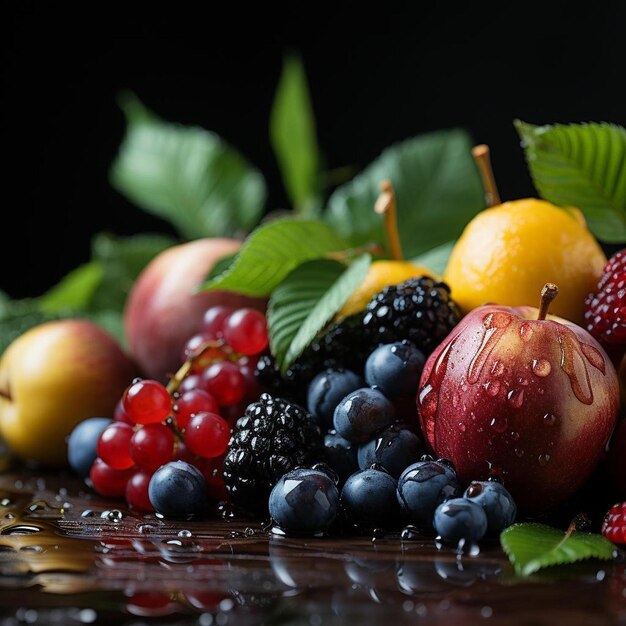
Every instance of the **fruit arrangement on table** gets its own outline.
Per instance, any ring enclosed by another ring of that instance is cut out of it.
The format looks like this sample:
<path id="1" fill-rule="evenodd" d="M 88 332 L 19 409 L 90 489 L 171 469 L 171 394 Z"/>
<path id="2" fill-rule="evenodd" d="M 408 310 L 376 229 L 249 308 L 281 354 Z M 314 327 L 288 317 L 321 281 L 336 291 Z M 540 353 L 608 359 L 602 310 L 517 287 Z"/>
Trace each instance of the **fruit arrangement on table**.
<path id="1" fill-rule="evenodd" d="M 13 339 L 0 360 L 0 431 L 13 457 L 46 467 L 68 464 L 98 495 L 120 500 L 137 512 L 177 519 L 211 519 L 220 505 L 233 514 L 266 522 L 270 533 L 302 536 L 395 533 L 407 540 L 425 536 L 467 552 L 477 542 L 499 539 L 515 565 L 530 543 L 562 527 L 561 543 L 583 537 L 588 551 L 566 550 L 557 563 L 591 557 L 611 559 L 615 546 L 625 542 L 626 434 L 623 418 L 626 373 L 626 250 L 603 244 L 625 242 L 611 212 L 599 204 L 580 176 L 551 188 L 541 142 L 552 132 L 556 141 L 578 141 L 585 150 L 590 132 L 626 156 L 626 136 L 623 128 L 605 125 L 534 128 L 520 125 L 535 183 L 545 199 L 528 198 L 501 203 L 485 145 L 472 151 L 485 187 L 486 207 L 467 220 L 456 241 L 409 261 L 403 256 L 402 205 L 391 179 L 379 178 L 377 194 L 363 218 L 366 231 L 347 239 L 336 222 L 298 216 L 268 216 L 244 239 L 210 237 L 164 246 L 138 272 L 124 301 L 124 346 L 95 322 L 73 316 L 36 323 Z M 601 191 L 624 211 L 626 178 L 622 165 Z M 570 198 L 581 199 L 582 208 L 574 208 Z"/>

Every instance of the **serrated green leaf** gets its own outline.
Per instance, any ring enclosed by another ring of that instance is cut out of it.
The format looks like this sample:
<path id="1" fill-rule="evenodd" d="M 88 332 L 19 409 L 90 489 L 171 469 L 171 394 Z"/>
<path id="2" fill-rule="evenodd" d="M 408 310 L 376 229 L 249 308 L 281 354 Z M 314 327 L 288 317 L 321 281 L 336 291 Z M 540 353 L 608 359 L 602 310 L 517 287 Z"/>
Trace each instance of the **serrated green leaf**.
<path id="1" fill-rule="evenodd" d="M 362 245 L 373 241 L 387 244 L 381 217 L 374 212 L 373 207 L 380 192 L 379 185 L 382 180 L 390 179 L 396 192 L 399 230 L 405 256 L 411 258 L 458 237 L 469 220 L 485 206 L 483 190 L 478 172 L 471 155 L 472 141 L 463 129 L 450 129 L 422 135 L 391 146 L 353 180 L 337 189 L 330 197 L 324 219 L 353 245 Z"/>
<path id="2" fill-rule="evenodd" d="M 411 260 L 415 263 L 422 265 L 430 269 L 435 273 L 439 275 L 443 275 L 453 248 L 457 241 L 449 241 L 418 256 Z"/>
<path id="3" fill-rule="evenodd" d="M 136 97 L 128 96 L 122 103 L 127 119 L 127 132 L 111 169 L 110 178 L 114 187 L 142 209 L 168 221 L 186 238 L 191 239 L 209 236 L 232 235 L 242 231 L 247 232 L 255 226 L 263 211 L 266 195 L 265 181 L 259 171 L 253 167 L 232 147 L 215 134 L 198 127 L 188 127 L 160 120 L 143 106 Z"/>
<path id="4" fill-rule="evenodd" d="M 206 282 L 201 289 L 234 291 L 253 296 L 267 296 L 295 267 L 307 261 L 324 257 L 329 253 L 343 251 L 348 247 L 345 241 L 338 237 L 328 225 L 318 221 L 287 217 L 274 220 L 256 229 L 247 239 L 231 265 L 223 274 Z"/>
<path id="5" fill-rule="evenodd" d="M 541 524 L 535 523 L 519 523 L 511 526 L 501 533 L 500 540 L 503 549 L 514 566 L 517 573 L 522 576 L 527 576 L 545 567 L 567 564 L 591 558 L 606 560 L 614 558 L 615 546 L 602 535 L 575 531 L 570 533 Z"/>
<path id="6" fill-rule="evenodd" d="M 301 214 L 310 215 L 317 203 L 316 199 L 319 192 L 319 150 L 316 137 L 315 121 L 305 71 L 300 58 L 296 56 L 288 56 L 285 61 L 272 108 L 270 122 L 270 138 L 282 175 L 284 185 L 295 210 Z"/>
<path id="7" fill-rule="evenodd" d="M 60 282 L 45 293 L 39 300 L 39 308 L 44 313 L 57 313 L 69 309 L 84 309 L 88 308 L 95 293 L 104 278 L 104 270 L 102 264 L 96 260 L 92 260 L 69 272 Z"/>
<path id="8" fill-rule="evenodd" d="M 516 120 L 515 125 L 522 140 L 526 158 L 534 184 L 541 197 L 559 206 L 579 208 L 584 214 L 590 229 L 599 239 L 609 243 L 626 242 L 626 129 L 618 125 L 603 123 L 537 126 Z"/>
<path id="9" fill-rule="evenodd" d="M 364 280 L 371 262 L 371 257 L 366 254 L 358 257 L 347 267 L 339 262 L 323 259 L 316 260 L 301 264 L 284 279 L 274 290 L 269 302 L 267 315 L 270 338 L 270 348 L 283 372 L 301 355 L 304 350 L 344 304 L 359 284 Z"/>

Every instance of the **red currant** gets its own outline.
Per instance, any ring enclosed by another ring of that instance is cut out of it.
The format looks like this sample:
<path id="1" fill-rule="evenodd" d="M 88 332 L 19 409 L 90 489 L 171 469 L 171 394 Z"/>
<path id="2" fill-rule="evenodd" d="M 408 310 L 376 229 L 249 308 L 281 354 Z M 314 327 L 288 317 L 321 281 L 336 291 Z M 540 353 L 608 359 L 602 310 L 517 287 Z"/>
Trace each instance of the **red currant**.
<path id="1" fill-rule="evenodd" d="M 141 470 L 134 473 L 127 483 L 125 493 L 126 500 L 129 506 L 134 509 L 143 512 L 153 512 L 154 508 L 149 500 L 148 489 L 150 480 L 152 473 Z"/>
<path id="2" fill-rule="evenodd" d="M 227 319 L 233 312 L 233 308 L 217 305 L 210 308 L 205 312 L 201 327 L 201 332 L 209 336 L 210 338 L 215 339 L 222 337 L 224 328 L 224 324 Z"/>
<path id="3" fill-rule="evenodd" d="M 185 439 L 186 446 L 194 453 L 204 458 L 208 458 L 217 457 L 225 453 L 230 437 L 231 430 L 227 422 L 218 414 L 201 412 L 195 415 L 190 420 L 186 430 Z"/>
<path id="4" fill-rule="evenodd" d="M 101 458 L 96 458 L 90 470 L 90 477 L 94 490 L 100 495 L 104 497 L 121 497 L 125 495 L 126 486 L 128 481 L 134 472 L 132 468 L 124 470 L 117 470 L 110 467 Z"/>
<path id="5" fill-rule="evenodd" d="M 194 358 L 192 372 L 196 373 L 201 371 L 213 363 L 227 359 L 230 349 L 221 344 L 217 345 L 206 346 L 199 355 L 198 353 L 201 347 L 210 341 L 214 343 L 212 339 L 205 334 L 199 334 L 191 337 L 187 342 L 183 351 L 183 360 L 187 360 L 192 357 Z"/>
<path id="6" fill-rule="evenodd" d="M 172 406 L 170 395 L 166 388 L 159 381 L 148 379 L 140 379 L 129 386 L 126 390 L 123 397 L 123 407 L 125 412 L 130 419 L 137 424 L 142 424 L 159 423 L 165 420 L 171 412 Z"/>
<path id="7" fill-rule="evenodd" d="M 267 323 L 265 315 L 256 309 L 246 308 L 242 308 L 237 310 L 228 317 L 224 326 L 224 337 L 227 343 L 237 352 L 247 355 L 253 355 L 261 352 L 268 346 L 268 338 Z"/>
<path id="8" fill-rule="evenodd" d="M 210 366 L 202 373 L 204 387 L 217 401 L 220 406 L 230 406 L 238 403 L 244 398 L 246 391 L 246 382 L 237 365 L 228 361 L 223 361 Z"/>
<path id="9" fill-rule="evenodd" d="M 263 391 L 255 375 L 255 370 L 258 359 L 255 355 L 250 357 L 244 357 L 238 361 L 239 370 L 244 378 L 246 383 L 246 389 L 245 398 L 250 402 L 257 401 Z"/>
<path id="10" fill-rule="evenodd" d="M 97 443 L 97 454 L 107 465 L 113 469 L 120 470 L 128 469 L 134 465 L 133 459 L 130 453 L 130 442 L 134 432 L 133 428 L 127 424 L 122 422 L 113 422 L 102 431 Z"/>
<path id="11" fill-rule="evenodd" d="M 174 436 L 170 428 L 162 424 L 149 424 L 137 430 L 130 441 L 130 453 L 135 463 L 140 467 L 145 470 L 153 472 L 162 465 L 172 460 L 174 444 Z"/>
<path id="12" fill-rule="evenodd" d="M 189 374 L 183 379 L 178 388 L 178 394 L 180 395 L 186 392 L 202 387 L 202 379 L 200 374 Z"/>
<path id="13" fill-rule="evenodd" d="M 114 420 L 120 422 L 126 423 L 134 427 L 134 422 L 128 417 L 124 409 L 123 403 L 123 399 L 121 397 L 115 408 L 114 413 Z"/>
<path id="14" fill-rule="evenodd" d="M 181 429 L 185 429 L 191 416 L 200 412 L 204 412 L 219 413 L 219 405 L 215 398 L 206 391 L 202 389 L 193 389 L 182 394 L 176 401 L 174 406 L 177 426 Z"/>

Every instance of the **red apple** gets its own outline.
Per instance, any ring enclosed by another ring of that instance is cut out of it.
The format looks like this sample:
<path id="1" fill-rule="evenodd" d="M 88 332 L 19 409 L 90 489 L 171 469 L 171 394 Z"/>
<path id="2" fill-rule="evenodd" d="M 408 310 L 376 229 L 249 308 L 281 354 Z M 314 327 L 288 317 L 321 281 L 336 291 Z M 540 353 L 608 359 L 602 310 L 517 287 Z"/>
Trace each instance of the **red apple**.
<path id="1" fill-rule="evenodd" d="M 548 285 L 542 290 L 542 308 L 484 305 L 467 314 L 427 360 L 421 379 L 417 402 L 425 438 L 435 454 L 453 461 L 462 482 L 500 475 L 522 510 L 528 513 L 543 511 L 565 500 L 585 483 L 601 459 L 616 422 L 619 406 L 619 386 L 615 368 L 602 348 L 586 330 L 566 320 L 553 316 L 545 319 L 550 299 L 556 295 L 556 286 Z"/>
<path id="2" fill-rule="evenodd" d="M 241 244 L 238 240 L 220 238 L 205 238 L 172 246 L 155 257 L 144 269 L 135 282 L 125 305 L 124 316 L 125 332 L 130 351 L 145 375 L 163 381 L 178 369 L 181 363 L 181 355 L 185 342 L 197 332 L 205 311 L 213 305 L 223 305 L 236 308 L 247 306 L 264 310 L 265 300 L 248 298 L 231 292 L 209 292 L 195 293 L 196 287 L 202 283 L 217 261 L 226 256 L 237 252 Z"/>

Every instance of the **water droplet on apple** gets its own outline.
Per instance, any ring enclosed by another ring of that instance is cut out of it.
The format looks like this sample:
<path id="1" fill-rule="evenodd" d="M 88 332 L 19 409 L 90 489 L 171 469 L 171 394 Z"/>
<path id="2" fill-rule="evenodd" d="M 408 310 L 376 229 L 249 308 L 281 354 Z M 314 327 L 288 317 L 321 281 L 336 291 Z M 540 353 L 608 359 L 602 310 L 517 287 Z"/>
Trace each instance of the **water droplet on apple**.
<path id="1" fill-rule="evenodd" d="M 534 332 L 532 326 L 527 322 L 523 322 L 519 329 L 519 334 L 521 339 L 526 342 L 530 341 Z"/>
<path id="2" fill-rule="evenodd" d="M 522 458 L 524 456 L 525 452 L 523 449 L 519 448 L 515 448 L 514 452 L 518 458 Z"/>
<path id="3" fill-rule="evenodd" d="M 497 433 L 502 433 L 506 431 L 508 426 L 508 419 L 505 417 L 495 417 L 490 421 L 490 425 Z"/>
<path id="4" fill-rule="evenodd" d="M 438 404 L 438 394 L 430 385 L 426 385 L 421 391 L 419 397 L 420 411 L 423 417 L 429 418 L 434 416 L 437 410 Z"/>
<path id="5" fill-rule="evenodd" d="M 550 413 L 546 413 L 543 417 L 543 423 L 548 426 L 552 426 L 556 424 L 557 420 L 557 418 L 554 414 Z"/>
<path id="6" fill-rule="evenodd" d="M 519 440 L 519 433 L 515 431 L 511 431 L 510 435 L 511 439 L 515 441 Z"/>
<path id="7" fill-rule="evenodd" d="M 538 457 L 538 461 L 540 466 L 546 466 L 552 457 L 549 454 L 545 453 L 543 454 L 542 454 Z"/>
<path id="8" fill-rule="evenodd" d="M 540 377 L 544 377 L 548 376 L 551 372 L 551 366 L 549 362 L 545 359 L 533 359 L 531 367 L 534 374 Z"/>
<path id="9" fill-rule="evenodd" d="M 501 361 L 496 359 L 493 363 L 491 370 L 491 374 L 497 377 L 499 377 L 503 375 L 505 370 L 505 366 L 504 365 Z"/>
<path id="10" fill-rule="evenodd" d="M 511 405 L 515 408 L 520 408 L 524 401 L 524 390 L 517 389 L 513 389 L 508 392 L 507 397 Z"/>
<path id="11" fill-rule="evenodd" d="M 500 390 L 501 386 L 500 381 L 492 380 L 484 384 L 484 388 L 486 392 L 489 396 L 493 397 L 497 396 Z"/>
<path id="12" fill-rule="evenodd" d="M 458 426 L 459 430 L 461 433 L 465 433 L 466 431 L 466 426 L 463 422 L 459 422 Z"/>
<path id="13" fill-rule="evenodd" d="M 452 404 L 453 408 L 457 409 L 461 400 L 459 394 L 456 392 L 454 392 L 452 396 Z"/>
<path id="14" fill-rule="evenodd" d="M 518 376 L 517 380 L 518 384 L 522 385 L 523 386 L 528 386 L 530 381 L 529 380 L 529 379 L 524 376 Z"/>
<path id="15" fill-rule="evenodd" d="M 502 329 L 507 327 L 511 322 L 513 316 L 510 314 L 503 311 L 495 311 L 497 312 L 490 313 L 483 318 L 483 323 L 484 327 L 488 329 L 493 328 Z"/>

